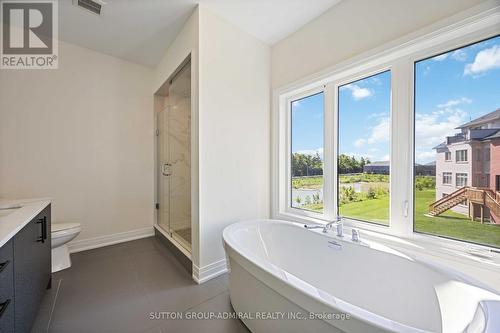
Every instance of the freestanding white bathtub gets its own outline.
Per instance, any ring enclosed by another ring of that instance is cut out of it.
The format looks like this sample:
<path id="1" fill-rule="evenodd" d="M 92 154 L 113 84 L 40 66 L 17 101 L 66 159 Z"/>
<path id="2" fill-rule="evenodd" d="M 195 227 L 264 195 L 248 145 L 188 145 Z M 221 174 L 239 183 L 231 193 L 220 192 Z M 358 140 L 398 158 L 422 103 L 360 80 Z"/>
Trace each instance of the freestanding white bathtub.
<path id="1" fill-rule="evenodd" d="M 235 310 L 246 325 L 253 333 L 296 332 L 360 332 L 364 333 L 389 332 L 500 332 L 500 295 L 462 275 L 427 262 L 417 261 L 410 256 L 376 242 L 362 239 L 362 244 L 350 242 L 350 234 L 341 239 L 333 235 L 305 229 L 301 224 L 276 220 L 256 220 L 236 223 L 227 227 L 223 233 L 225 248 L 230 260 L 230 299 Z"/>

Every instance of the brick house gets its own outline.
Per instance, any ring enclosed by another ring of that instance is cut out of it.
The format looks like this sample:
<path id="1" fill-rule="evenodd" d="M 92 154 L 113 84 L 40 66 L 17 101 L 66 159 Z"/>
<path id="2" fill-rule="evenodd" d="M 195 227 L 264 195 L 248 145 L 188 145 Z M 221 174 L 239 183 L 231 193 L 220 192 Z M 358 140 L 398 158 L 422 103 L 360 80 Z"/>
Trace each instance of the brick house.
<path id="1" fill-rule="evenodd" d="M 448 136 L 444 142 L 434 148 L 437 154 L 436 159 L 436 201 L 445 197 L 466 186 L 483 189 L 488 188 L 493 191 L 500 191 L 500 109 L 499 109 L 462 125 L 456 129 L 461 131 L 453 136 Z M 476 205 L 465 200 L 451 208 L 454 212 L 470 215 L 475 217 L 480 209 L 482 214 L 490 215 L 489 209 L 475 206 Z M 496 216 L 489 217 L 496 222 L 500 224 L 500 219 Z"/>

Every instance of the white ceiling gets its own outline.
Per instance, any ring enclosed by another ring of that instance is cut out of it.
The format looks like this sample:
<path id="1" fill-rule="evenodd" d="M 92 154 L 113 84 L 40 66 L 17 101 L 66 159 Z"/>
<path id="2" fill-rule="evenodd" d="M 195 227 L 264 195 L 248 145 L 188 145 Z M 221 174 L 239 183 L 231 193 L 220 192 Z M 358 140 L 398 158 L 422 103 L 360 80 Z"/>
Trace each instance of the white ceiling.
<path id="1" fill-rule="evenodd" d="M 59 0 L 59 35 L 62 40 L 148 66 L 155 66 L 159 61 L 195 8 L 197 3 L 202 3 L 211 11 L 247 32 L 269 44 L 273 44 L 297 30 L 306 23 L 323 13 L 341 0 L 107 0 L 101 16 L 94 15 L 73 5 L 73 0 Z"/>

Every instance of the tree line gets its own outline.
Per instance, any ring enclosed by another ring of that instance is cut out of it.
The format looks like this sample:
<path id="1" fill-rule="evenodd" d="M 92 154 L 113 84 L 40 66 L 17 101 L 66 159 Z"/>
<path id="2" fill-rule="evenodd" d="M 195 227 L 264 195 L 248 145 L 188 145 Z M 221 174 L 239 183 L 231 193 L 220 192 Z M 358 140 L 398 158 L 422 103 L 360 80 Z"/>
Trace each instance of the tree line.
<path id="1" fill-rule="evenodd" d="M 292 177 L 314 176 L 323 174 L 323 162 L 317 152 L 315 155 L 299 153 L 292 153 L 292 163 L 291 167 L 292 171 Z"/>
<path id="2" fill-rule="evenodd" d="M 299 153 L 292 153 L 292 163 L 291 168 L 293 177 L 314 176 L 323 174 L 323 162 L 319 154 L 317 152 L 315 155 Z M 340 174 L 351 173 L 363 173 L 363 167 L 371 161 L 367 158 L 362 157 L 358 159 L 353 156 L 349 156 L 345 154 L 340 154 L 338 160 L 339 172 Z"/>
<path id="3" fill-rule="evenodd" d="M 340 174 L 353 173 L 362 173 L 365 165 L 370 163 L 370 160 L 368 158 L 360 157 L 359 160 L 355 157 L 353 156 L 349 156 L 345 154 L 340 154 L 339 157 L 338 162 L 339 172 Z"/>

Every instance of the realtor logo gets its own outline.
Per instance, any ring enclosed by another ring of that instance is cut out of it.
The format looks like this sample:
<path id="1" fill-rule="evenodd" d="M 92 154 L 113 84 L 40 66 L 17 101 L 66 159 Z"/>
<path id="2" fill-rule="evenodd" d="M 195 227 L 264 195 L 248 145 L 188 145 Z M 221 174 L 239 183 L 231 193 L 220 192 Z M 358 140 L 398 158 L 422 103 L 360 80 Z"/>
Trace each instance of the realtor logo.
<path id="1" fill-rule="evenodd" d="M 58 66 L 57 50 L 58 52 L 57 0 L 33 1 L 24 1 L 0 0 L 1 8 L 2 29 L 1 36 L 1 55 L 0 68 L 5 69 L 56 69 Z"/>

